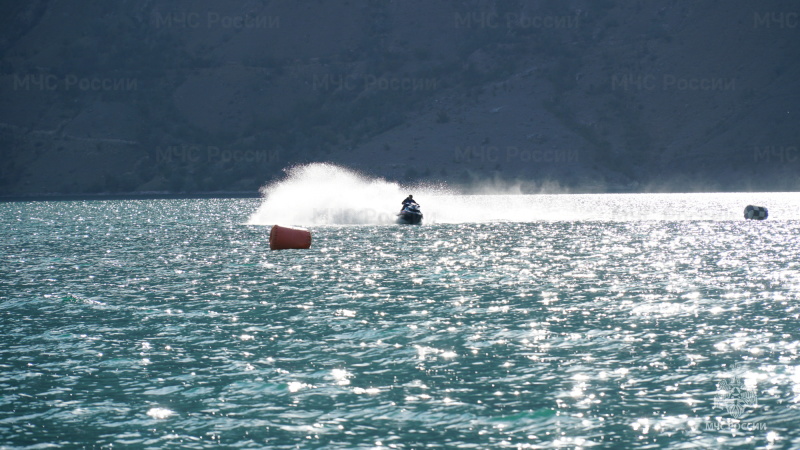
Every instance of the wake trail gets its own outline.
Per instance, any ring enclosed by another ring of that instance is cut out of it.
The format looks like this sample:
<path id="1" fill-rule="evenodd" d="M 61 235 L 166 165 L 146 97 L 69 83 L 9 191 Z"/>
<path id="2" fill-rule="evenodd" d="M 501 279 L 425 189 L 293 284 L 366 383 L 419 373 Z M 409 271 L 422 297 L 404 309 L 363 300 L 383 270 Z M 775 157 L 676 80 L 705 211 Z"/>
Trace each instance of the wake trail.
<path id="1" fill-rule="evenodd" d="M 750 203 L 770 206 L 770 217 L 791 220 L 800 219 L 800 193 L 709 193 L 687 194 L 547 194 L 523 195 L 501 187 L 486 195 L 466 195 L 438 186 L 406 186 L 380 178 L 367 176 L 350 169 L 326 163 L 314 163 L 286 169 L 287 177 L 262 188 L 263 202 L 247 221 L 249 225 L 317 226 L 322 225 L 386 225 L 395 223 L 403 199 L 411 193 L 420 205 L 424 215 L 423 224 L 450 223 L 563 221 L 708 220 L 743 220 L 743 208 Z"/>

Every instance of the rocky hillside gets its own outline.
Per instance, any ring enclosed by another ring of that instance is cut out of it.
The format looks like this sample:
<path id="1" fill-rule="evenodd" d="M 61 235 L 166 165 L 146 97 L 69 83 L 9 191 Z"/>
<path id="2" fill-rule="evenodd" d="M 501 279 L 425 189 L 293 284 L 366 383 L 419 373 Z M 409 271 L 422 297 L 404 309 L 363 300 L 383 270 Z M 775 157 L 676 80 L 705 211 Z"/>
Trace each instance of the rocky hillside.
<path id="1" fill-rule="evenodd" d="M 562 2 L 465 0 L 311 0 L 169 1 L 33 0 L 2 5 L 0 37 L 0 195 L 254 191 L 292 164 L 328 160 L 400 181 L 445 181 L 452 184 L 519 183 L 528 191 L 544 188 L 598 191 L 800 190 L 800 131 L 797 106 L 800 95 L 800 8 L 781 1 L 710 0 L 657 2 L 596 0 Z"/>

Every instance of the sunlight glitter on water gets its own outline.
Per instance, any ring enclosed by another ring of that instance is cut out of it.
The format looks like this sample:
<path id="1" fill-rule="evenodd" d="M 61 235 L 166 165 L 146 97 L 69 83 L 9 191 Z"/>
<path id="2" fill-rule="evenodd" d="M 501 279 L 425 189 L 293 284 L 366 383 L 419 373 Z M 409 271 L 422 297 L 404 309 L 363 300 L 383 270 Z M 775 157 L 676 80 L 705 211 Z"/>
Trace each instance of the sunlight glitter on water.
<path id="1" fill-rule="evenodd" d="M 158 408 L 152 408 L 148 410 L 147 415 L 155 419 L 162 420 L 170 417 L 174 415 L 174 411 L 164 408 L 156 407 Z"/>
<path id="2" fill-rule="evenodd" d="M 0 383 L 7 395 L 0 398 L 0 421 L 10 445 L 129 446 L 193 447 L 346 448 L 373 446 L 376 441 L 406 449 L 437 445 L 448 447 L 664 447 L 793 446 L 800 441 L 796 428 L 800 381 L 798 365 L 800 297 L 800 221 L 777 218 L 758 223 L 721 215 L 715 220 L 616 220 L 433 224 L 416 227 L 353 225 L 311 227 L 315 242 L 310 250 L 270 252 L 266 243 L 269 228 L 240 225 L 262 202 L 251 200 L 21 204 L 0 216 L 4 227 L 0 303 Z M 721 382 L 757 391 L 757 403 L 744 405 L 737 420 L 728 409 L 732 402 L 720 388 Z M 629 203 L 630 198 L 593 196 L 590 208 L 606 211 Z M 647 209 L 662 212 L 700 198 L 689 196 Z M 708 196 L 700 204 L 718 205 L 730 199 Z M 513 205 L 520 199 L 494 198 L 496 204 Z M 587 198 L 564 201 L 585 208 Z M 781 195 L 757 194 L 773 202 Z"/>

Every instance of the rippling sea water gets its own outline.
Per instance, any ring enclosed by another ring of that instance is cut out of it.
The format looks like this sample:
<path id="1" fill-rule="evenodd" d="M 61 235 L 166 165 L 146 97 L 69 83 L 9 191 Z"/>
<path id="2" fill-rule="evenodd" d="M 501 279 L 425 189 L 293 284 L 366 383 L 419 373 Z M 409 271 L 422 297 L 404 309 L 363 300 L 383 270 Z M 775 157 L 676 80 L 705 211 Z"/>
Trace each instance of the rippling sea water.
<path id="1" fill-rule="evenodd" d="M 392 225 L 312 225 L 312 249 L 269 252 L 267 225 L 246 225 L 261 201 L 249 199 L 40 202 L 0 203 L 0 448 L 90 447 L 181 448 L 711 448 L 800 448 L 800 208 L 798 194 L 759 194 L 770 206 L 771 218 L 761 223 L 741 219 L 745 197 L 703 196 L 562 196 L 574 214 L 529 221 L 458 218 L 416 227 Z M 638 221 L 608 213 L 633 207 L 673 213 Z M 499 199 L 517 207 L 531 199 Z"/>

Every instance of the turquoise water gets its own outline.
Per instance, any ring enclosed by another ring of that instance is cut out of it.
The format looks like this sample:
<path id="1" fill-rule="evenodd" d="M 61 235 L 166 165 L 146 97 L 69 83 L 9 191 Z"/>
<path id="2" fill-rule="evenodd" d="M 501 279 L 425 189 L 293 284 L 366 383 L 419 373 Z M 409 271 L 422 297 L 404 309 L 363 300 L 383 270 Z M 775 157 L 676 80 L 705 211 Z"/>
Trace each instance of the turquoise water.
<path id="1" fill-rule="evenodd" d="M 259 199 L 38 202 L 0 204 L 0 389 L 0 448 L 425 448 L 800 448 L 800 241 L 800 199 L 797 194 L 758 194 L 770 207 L 771 218 L 761 223 L 741 219 L 746 194 L 689 196 L 497 197 L 503 208 L 460 215 L 433 211 L 439 199 L 419 200 L 433 221 L 420 227 L 375 224 L 312 225 L 312 249 L 269 252 L 269 227 L 259 223 Z M 524 203 L 570 206 L 540 220 L 522 221 Z M 632 221 L 608 211 L 631 209 L 649 212 Z"/>

